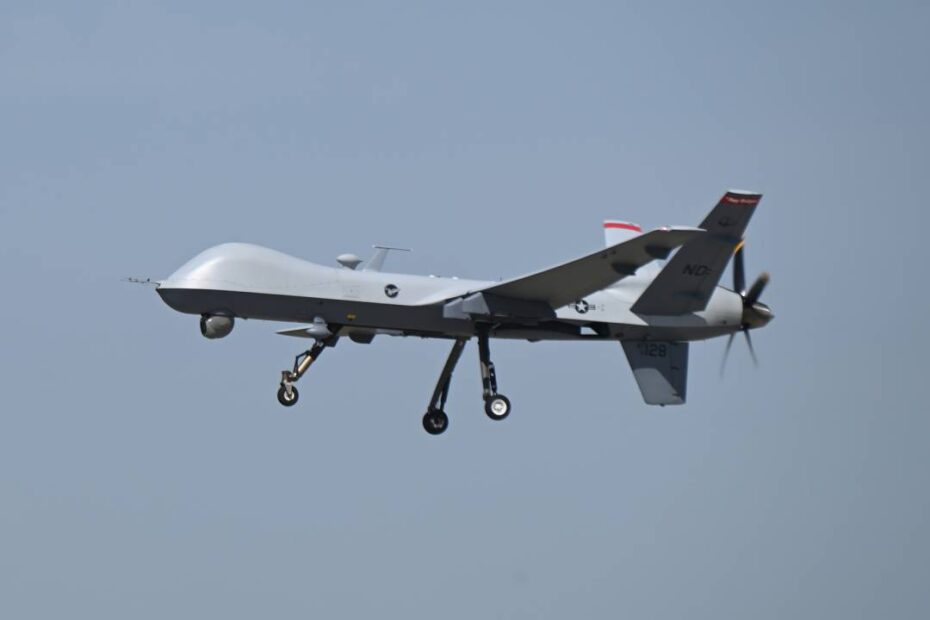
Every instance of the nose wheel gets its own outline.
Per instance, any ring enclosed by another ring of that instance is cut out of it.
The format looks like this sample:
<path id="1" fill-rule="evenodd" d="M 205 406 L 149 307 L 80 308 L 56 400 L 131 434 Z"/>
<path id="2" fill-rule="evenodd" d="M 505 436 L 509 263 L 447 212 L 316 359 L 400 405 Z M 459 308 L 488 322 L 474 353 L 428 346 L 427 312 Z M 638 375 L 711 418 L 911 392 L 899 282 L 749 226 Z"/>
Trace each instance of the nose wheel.
<path id="1" fill-rule="evenodd" d="M 277 395 L 278 402 L 285 407 L 290 407 L 296 404 L 299 397 L 299 393 L 294 383 L 302 377 L 327 346 L 335 345 L 335 339 L 327 339 L 326 341 L 320 340 L 316 341 L 312 347 L 295 358 L 293 369 L 282 371 L 282 376 Z"/>
<path id="2" fill-rule="evenodd" d="M 299 393 L 296 386 L 282 384 L 279 388 L 277 394 L 278 402 L 282 405 L 288 407 L 293 406 L 298 401 Z"/>

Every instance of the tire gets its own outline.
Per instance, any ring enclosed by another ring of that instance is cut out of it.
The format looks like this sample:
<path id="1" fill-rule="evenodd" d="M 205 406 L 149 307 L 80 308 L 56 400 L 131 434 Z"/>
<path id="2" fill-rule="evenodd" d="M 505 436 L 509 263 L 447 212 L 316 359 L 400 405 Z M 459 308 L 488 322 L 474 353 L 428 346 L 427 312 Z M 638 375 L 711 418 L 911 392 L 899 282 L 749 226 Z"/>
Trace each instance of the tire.
<path id="1" fill-rule="evenodd" d="M 427 433 L 434 435 L 438 435 L 444 432 L 448 427 L 448 417 L 442 410 L 429 410 L 423 417 L 423 426 Z"/>
<path id="2" fill-rule="evenodd" d="M 512 407 L 508 398 L 499 394 L 497 394 L 485 400 L 485 412 L 489 418 L 496 421 L 503 420 L 510 414 Z"/>
<path id="3" fill-rule="evenodd" d="M 287 392 L 282 384 L 277 393 L 277 398 L 280 404 L 286 407 L 293 406 L 298 401 L 299 395 L 296 386 L 291 386 L 292 397 L 288 400 L 287 396 Z"/>

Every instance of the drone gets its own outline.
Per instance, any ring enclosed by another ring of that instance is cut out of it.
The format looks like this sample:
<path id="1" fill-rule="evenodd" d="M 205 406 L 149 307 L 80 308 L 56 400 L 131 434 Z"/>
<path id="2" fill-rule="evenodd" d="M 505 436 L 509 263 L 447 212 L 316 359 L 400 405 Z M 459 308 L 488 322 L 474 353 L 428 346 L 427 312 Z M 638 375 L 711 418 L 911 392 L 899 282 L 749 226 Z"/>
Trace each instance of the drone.
<path id="1" fill-rule="evenodd" d="M 291 369 L 282 371 L 276 399 L 287 408 L 299 402 L 297 383 L 324 351 L 346 338 L 355 343 L 370 344 L 376 336 L 412 336 L 450 340 L 453 344 L 422 419 L 423 428 L 432 435 L 442 434 L 450 424 L 445 408 L 453 372 L 469 339 L 477 339 L 485 414 L 493 420 L 504 420 L 512 411 L 511 401 L 501 393 L 489 346 L 492 338 L 538 341 L 591 341 L 620 342 L 645 402 L 651 405 L 679 405 L 686 402 L 689 342 L 727 336 L 724 364 L 736 333 L 743 333 L 755 362 L 750 330 L 766 326 L 775 316 L 770 308 L 759 300 L 770 278 L 763 272 L 747 289 L 744 265 L 744 232 L 762 196 L 753 192 L 728 190 L 698 227 L 662 227 L 644 233 L 637 224 L 614 220 L 604 221 L 605 246 L 587 255 L 532 273 L 499 282 L 384 272 L 383 268 L 388 252 L 401 249 L 379 246 L 367 262 L 352 254 L 339 255 L 336 266 L 324 266 L 249 243 L 223 243 L 198 254 L 163 281 L 133 280 L 154 284 L 161 299 L 175 311 L 200 316 L 200 333 L 209 340 L 229 336 L 237 319 L 255 319 L 299 324 L 276 333 L 314 341 L 310 348 L 297 355 Z M 719 285 L 723 271 L 733 259 L 733 289 Z"/>

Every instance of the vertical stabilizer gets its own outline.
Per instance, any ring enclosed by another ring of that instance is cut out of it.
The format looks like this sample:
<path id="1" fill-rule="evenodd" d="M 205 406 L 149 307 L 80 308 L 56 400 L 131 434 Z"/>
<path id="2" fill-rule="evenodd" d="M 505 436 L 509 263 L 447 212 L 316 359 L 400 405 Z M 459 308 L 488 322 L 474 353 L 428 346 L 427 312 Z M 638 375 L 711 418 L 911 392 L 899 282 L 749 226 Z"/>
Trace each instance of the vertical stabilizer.
<path id="1" fill-rule="evenodd" d="M 642 234 L 642 229 L 638 224 L 617 220 L 605 220 L 603 224 L 604 232 L 605 246 L 608 247 L 627 241 Z M 636 272 L 641 275 L 648 274 L 655 274 L 660 270 L 662 265 L 655 261 L 639 268 Z"/>
<path id="2" fill-rule="evenodd" d="M 762 196 L 758 193 L 730 189 L 699 225 L 708 234 L 690 241 L 679 249 L 630 309 L 635 313 L 645 315 L 679 315 L 703 311 L 706 307 L 738 245 L 741 241 L 747 226 Z"/>
<path id="3" fill-rule="evenodd" d="M 605 245 L 607 247 L 612 246 L 625 241 L 642 234 L 642 228 L 637 224 L 616 220 L 605 220 L 603 225 L 604 229 Z"/>

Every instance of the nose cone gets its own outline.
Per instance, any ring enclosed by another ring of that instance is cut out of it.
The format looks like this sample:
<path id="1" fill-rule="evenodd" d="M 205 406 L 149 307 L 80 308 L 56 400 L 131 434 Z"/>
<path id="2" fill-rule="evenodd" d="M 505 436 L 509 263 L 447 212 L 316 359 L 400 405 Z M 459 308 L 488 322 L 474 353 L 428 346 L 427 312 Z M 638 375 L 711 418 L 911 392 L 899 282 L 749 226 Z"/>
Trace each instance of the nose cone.
<path id="1" fill-rule="evenodd" d="M 774 318 L 774 314 L 770 308 L 764 303 L 756 301 L 750 305 L 744 307 L 742 321 L 744 325 L 752 329 L 763 327 L 769 323 Z"/>

